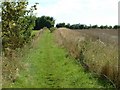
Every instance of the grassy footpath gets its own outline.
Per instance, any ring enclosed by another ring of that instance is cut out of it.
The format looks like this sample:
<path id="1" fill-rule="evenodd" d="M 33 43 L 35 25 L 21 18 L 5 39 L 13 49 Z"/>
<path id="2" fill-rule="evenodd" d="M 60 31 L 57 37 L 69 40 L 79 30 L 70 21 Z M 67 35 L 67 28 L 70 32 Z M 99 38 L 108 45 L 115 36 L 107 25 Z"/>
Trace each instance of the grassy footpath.
<path id="1" fill-rule="evenodd" d="M 89 73 L 84 72 L 83 68 L 75 62 L 75 60 L 69 57 L 66 57 L 67 52 L 63 49 L 57 46 L 54 42 L 54 37 L 52 33 L 49 33 L 49 31 L 45 31 L 42 36 L 42 37 L 37 44 L 37 45 L 35 48 L 31 49 L 29 53 L 27 53 L 23 60 L 25 64 L 25 65 L 21 72 L 20 73 L 19 77 L 14 84 L 11 84 L 11 87 L 15 87 L 16 88 L 20 87 L 25 88 L 96 88 L 109 87 L 111 86 L 107 84 L 109 83 L 102 82 L 97 78 L 94 77 Z"/>

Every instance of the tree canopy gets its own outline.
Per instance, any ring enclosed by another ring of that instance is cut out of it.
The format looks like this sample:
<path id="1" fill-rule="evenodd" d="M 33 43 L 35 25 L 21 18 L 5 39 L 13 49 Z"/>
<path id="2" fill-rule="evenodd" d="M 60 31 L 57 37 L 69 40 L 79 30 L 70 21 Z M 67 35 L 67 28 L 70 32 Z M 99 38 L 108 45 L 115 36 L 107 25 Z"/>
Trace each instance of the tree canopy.
<path id="1" fill-rule="evenodd" d="M 42 17 L 37 17 L 35 22 L 35 26 L 34 29 L 37 30 L 41 29 L 45 27 L 49 28 L 54 27 L 55 21 L 53 17 L 47 16 L 40 16 Z"/>

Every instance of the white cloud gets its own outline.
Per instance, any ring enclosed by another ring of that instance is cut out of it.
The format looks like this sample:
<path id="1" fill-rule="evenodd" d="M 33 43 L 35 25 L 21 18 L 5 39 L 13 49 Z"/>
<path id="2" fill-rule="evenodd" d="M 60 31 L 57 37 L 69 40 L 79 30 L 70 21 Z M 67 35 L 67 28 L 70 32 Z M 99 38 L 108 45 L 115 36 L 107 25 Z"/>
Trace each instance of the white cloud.
<path id="1" fill-rule="evenodd" d="M 89 24 L 108 25 L 113 25 L 118 24 L 118 1 L 116 0 L 57 0 L 56 2 L 52 4 L 46 3 L 47 5 L 44 6 L 39 3 L 37 12 L 37 16 L 48 15 L 48 16 L 52 16 L 56 19 L 56 23 L 62 22 L 74 24 L 75 23 L 81 23 L 89 25 Z"/>

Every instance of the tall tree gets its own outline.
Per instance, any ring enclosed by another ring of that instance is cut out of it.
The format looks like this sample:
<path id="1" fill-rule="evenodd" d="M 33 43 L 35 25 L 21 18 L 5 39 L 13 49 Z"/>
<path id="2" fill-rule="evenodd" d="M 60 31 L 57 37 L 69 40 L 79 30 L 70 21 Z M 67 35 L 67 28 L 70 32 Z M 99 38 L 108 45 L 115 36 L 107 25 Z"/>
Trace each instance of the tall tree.
<path id="1" fill-rule="evenodd" d="M 38 17 L 36 20 L 34 29 L 37 30 L 41 29 L 45 27 L 49 28 L 54 27 L 55 21 L 53 17 L 47 16 L 40 16 L 42 17 Z"/>

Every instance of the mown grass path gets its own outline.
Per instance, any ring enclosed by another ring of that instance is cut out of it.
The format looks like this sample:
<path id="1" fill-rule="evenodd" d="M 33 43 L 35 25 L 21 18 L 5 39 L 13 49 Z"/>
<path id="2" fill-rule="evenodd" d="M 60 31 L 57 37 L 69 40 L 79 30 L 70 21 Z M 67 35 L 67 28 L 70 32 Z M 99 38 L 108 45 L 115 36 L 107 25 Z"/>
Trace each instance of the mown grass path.
<path id="1" fill-rule="evenodd" d="M 69 57 L 66 57 L 67 52 L 63 49 L 59 47 L 55 44 L 54 39 L 55 38 L 53 34 L 46 30 L 42 35 L 42 36 L 37 44 L 37 45 L 35 48 L 31 49 L 29 53 L 27 53 L 23 60 L 25 64 L 25 66 L 23 70 L 20 73 L 18 80 L 13 84 L 12 83 L 12 87 L 33 88 L 91 88 L 110 87 L 107 84 L 104 86 L 105 83 L 101 83 L 97 78 L 93 78 L 93 76 L 89 73 L 84 72 L 83 68 L 74 61 L 75 60 Z"/>

